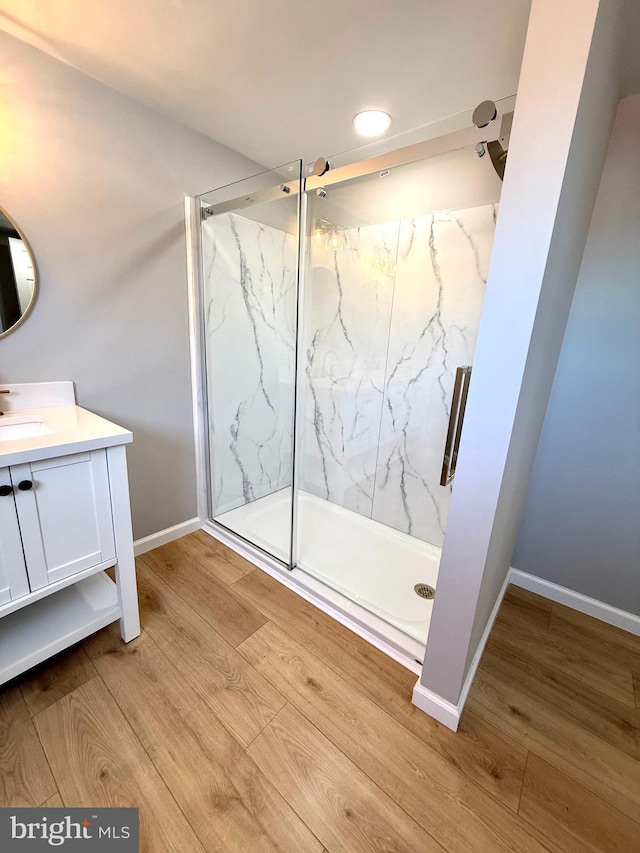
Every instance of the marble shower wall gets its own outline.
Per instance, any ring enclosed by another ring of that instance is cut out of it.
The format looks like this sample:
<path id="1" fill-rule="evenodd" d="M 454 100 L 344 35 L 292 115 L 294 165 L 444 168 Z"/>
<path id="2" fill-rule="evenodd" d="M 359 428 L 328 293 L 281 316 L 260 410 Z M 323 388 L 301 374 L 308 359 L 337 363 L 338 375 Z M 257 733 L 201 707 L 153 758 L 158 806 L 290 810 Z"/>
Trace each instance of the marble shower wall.
<path id="1" fill-rule="evenodd" d="M 456 367 L 472 363 L 495 227 L 496 206 L 490 205 L 455 212 L 445 211 L 410 220 L 342 232 L 339 249 L 313 244 L 311 280 L 307 286 L 304 359 L 307 387 L 303 406 L 304 421 L 301 484 L 307 490 L 405 532 L 441 546 L 452 488 L 439 486 L 439 482 Z"/>
<path id="2" fill-rule="evenodd" d="M 311 269 L 306 285 L 302 364 L 300 487 L 392 527 L 438 545 L 442 545 L 452 487 L 440 487 L 439 481 L 456 366 L 472 363 L 494 233 L 496 206 L 484 206 L 340 232 L 337 249 L 324 240 L 312 240 Z M 294 377 L 296 236 L 235 214 L 227 214 L 203 222 L 203 241 L 207 370 L 214 511 L 216 515 L 291 485 L 291 429 Z"/>
<path id="3" fill-rule="evenodd" d="M 215 516 L 291 484 L 293 388 L 294 364 L 297 236 L 231 213 L 204 221 L 202 231 L 207 383 L 208 387 L 212 497 Z"/>
<path id="4" fill-rule="evenodd" d="M 303 354 L 306 388 L 302 403 L 303 422 L 300 484 L 302 488 L 370 517 L 373 509 L 380 427 L 384 395 L 387 353 L 394 289 L 393 268 L 397 254 L 399 222 L 340 232 L 338 250 L 312 237 L 311 270 L 306 286 Z"/>

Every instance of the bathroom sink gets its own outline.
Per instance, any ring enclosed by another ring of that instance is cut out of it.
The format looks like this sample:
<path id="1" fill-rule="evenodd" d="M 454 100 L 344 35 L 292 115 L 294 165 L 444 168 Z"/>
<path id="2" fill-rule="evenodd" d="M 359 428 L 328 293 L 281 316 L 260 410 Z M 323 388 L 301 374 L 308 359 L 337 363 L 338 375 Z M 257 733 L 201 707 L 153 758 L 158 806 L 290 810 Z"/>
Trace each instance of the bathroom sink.
<path id="1" fill-rule="evenodd" d="M 41 383 L 14 383 L 0 388 L 0 424 L 0 471 L 7 467 L 119 446 L 133 441 L 131 432 L 75 404 L 73 382 L 46 382 Z"/>
<path id="2" fill-rule="evenodd" d="M 18 440 L 43 435 L 52 434 L 54 431 L 44 419 L 36 416 L 5 416 L 0 417 L 0 441 Z"/>

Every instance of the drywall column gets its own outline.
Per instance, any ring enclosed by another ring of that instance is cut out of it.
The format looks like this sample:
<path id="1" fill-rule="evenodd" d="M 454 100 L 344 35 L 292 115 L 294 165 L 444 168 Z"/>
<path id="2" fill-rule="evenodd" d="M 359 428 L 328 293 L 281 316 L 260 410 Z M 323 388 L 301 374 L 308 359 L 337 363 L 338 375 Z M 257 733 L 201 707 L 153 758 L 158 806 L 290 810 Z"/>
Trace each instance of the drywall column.
<path id="1" fill-rule="evenodd" d="M 579 269 L 616 106 L 618 81 L 615 53 L 618 7 L 616 0 L 533 0 L 519 87 L 518 98 L 464 430 L 423 674 L 414 691 L 414 703 L 455 729 L 478 651 L 505 583 L 529 479 Z"/>

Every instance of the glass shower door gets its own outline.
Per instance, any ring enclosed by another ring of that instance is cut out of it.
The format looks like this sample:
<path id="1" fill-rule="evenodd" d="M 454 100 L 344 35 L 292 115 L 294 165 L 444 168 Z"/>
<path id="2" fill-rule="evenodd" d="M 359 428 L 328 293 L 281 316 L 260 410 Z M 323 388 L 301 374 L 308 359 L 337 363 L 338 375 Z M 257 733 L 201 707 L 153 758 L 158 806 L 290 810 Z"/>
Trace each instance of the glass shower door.
<path id="1" fill-rule="evenodd" d="M 341 169 L 308 181 L 307 244 L 299 370 L 301 381 L 297 454 L 298 508 L 297 565 L 420 641 L 426 639 L 426 602 L 416 594 L 416 586 L 435 586 L 452 487 L 443 477 L 443 460 L 457 377 L 468 375 L 480 320 L 501 185 L 488 159 L 480 160 L 472 144 L 430 158 L 366 172 L 352 177 L 357 167 Z"/>
<path id="2" fill-rule="evenodd" d="M 289 566 L 291 559 L 293 438 L 298 272 L 301 161 L 297 161 L 200 196 L 202 215 L 202 243 L 205 356 L 209 433 L 210 517 Z"/>

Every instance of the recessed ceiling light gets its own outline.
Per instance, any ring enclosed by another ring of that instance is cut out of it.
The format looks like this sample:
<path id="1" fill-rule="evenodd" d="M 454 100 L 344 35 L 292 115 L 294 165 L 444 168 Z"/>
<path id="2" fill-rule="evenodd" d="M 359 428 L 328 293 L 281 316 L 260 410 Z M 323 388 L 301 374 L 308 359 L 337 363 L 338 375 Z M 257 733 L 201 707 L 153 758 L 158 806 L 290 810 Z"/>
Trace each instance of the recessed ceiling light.
<path id="1" fill-rule="evenodd" d="M 378 110 L 367 110 L 359 113 L 353 118 L 353 124 L 357 132 L 361 135 L 367 137 L 373 137 L 382 135 L 391 126 L 392 120 L 391 116 L 386 112 Z"/>

